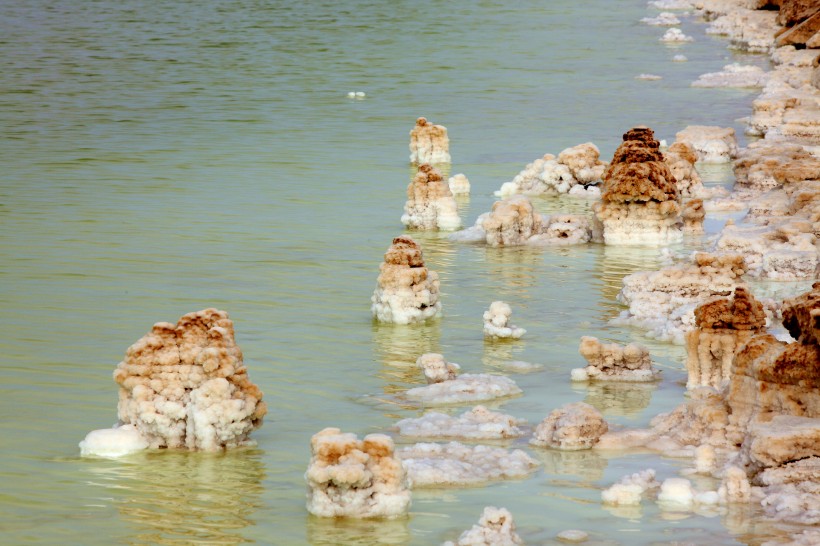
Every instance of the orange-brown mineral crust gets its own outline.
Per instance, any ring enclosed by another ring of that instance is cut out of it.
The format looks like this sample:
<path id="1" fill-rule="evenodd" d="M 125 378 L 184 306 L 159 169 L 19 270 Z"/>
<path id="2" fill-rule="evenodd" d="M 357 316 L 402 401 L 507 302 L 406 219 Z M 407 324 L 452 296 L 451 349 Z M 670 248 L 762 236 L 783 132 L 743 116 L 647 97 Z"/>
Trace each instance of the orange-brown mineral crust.
<path id="1" fill-rule="evenodd" d="M 645 127 L 635 127 L 624 134 L 622 143 L 615 152 L 612 161 L 604 173 L 602 202 L 643 202 L 652 201 L 661 202 L 678 200 L 678 192 L 676 180 L 659 149 L 659 142 L 655 140 L 653 131 Z"/>
<path id="2" fill-rule="evenodd" d="M 734 297 L 730 299 L 724 298 L 717 299 L 707 302 L 696 308 L 695 313 L 696 324 L 698 328 L 742 330 L 760 330 L 764 328 L 766 319 L 762 304 L 755 299 L 746 288 L 741 286 L 735 289 Z"/>
<path id="3" fill-rule="evenodd" d="M 391 247 L 386 252 L 384 256 L 384 263 L 392 265 L 405 265 L 412 268 L 424 267 L 424 263 L 422 250 L 419 244 L 409 236 L 398 236 L 393 239 Z"/>

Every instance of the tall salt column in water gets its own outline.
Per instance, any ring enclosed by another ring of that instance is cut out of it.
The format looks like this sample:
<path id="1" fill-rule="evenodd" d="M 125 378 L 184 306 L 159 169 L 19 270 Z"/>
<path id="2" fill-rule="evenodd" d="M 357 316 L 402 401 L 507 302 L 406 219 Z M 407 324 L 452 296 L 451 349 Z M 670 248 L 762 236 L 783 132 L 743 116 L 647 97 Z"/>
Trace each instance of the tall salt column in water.
<path id="1" fill-rule="evenodd" d="M 380 273 L 377 280 L 377 286 L 371 298 L 372 303 L 371 312 L 378 321 L 402 324 L 421 322 L 434 317 L 441 311 L 441 303 L 439 299 L 439 283 L 438 274 L 425 266 L 420 245 L 409 236 L 400 236 L 395 238 L 384 256 L 384 261 L 380 266 Z"/>
<path id="2" fill-rule="evenodd" d="M 421 165 L 407 188 L 407 200 L 404 207 L 405 213 L 401 218 L 402 223 L 410 229 L 427 230 L 454 230 L 461 227 L 461 220 L 458 214 L 456 201 L 447 183 L 439 171 L 426 163 Z"/>
<path id="3" fill-rule="evenodd" d="M 446 127 L 439 125 L 433 124 L 423 117 L 419 117 L 416 121 L 416 126 L 410 131 L 410 160 L 412 164 L 434 163 L 450 163 L 451 159 L 449 152 L 449 140 Z"/>
<path id="4" fill-rule="evenodd" d="M 659 150 L 659 142 L 655 140 L 653 131 L 646 127 L 634 127 L 623 135 L 623 141 L 615 153 L 612 161 L 604 173 L 602 198 L 594 207 L 596 216 L 603 226 L 604 243 L 616 245 L 647 244 L 664 245 L 682 240 L 681 208 L 676 181 Z"/>

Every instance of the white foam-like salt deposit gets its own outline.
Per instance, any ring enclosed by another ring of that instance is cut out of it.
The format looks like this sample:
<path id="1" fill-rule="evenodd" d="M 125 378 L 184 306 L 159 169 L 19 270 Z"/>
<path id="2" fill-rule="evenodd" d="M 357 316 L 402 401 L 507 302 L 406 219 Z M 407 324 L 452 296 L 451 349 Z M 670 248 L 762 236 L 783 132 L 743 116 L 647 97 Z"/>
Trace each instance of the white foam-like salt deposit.
<path id="1" fill-rule="evenodd" d="M 366 93 L 362 91 L 352 91 L 347 93 L 347 97 L 349 98 L 362 99 L 366 97 Z"/>
<path id="2" fill-rule="evenodd" d="M 453 438 L 475 440 L 492 440 L 512 438 L 522 436 L 524 432 L 517 426 L 525 422 L 509 415 L 489 410 L 483 406 L 477 406 L 457 417 L 437 412 L 430 412 L 418 418 L 403 419 L 395 425 L 401 435 L 405 436 L 423 438 Z"/>
<path id="3" fill-rule="evenodd" d="M 689 60 L 688 59 L 685 55 L 679 54 L 672 56 L 672 61 L 675 62 L 686 62 Z"/>
<path id="4" fill-rule="evenodd" d="M 455 195 L 470 195 L 471 185 L 469 179 L 462 173 L 458 173 L 448 179 L 448 185 L 452 194 Z"/>
<path id="5" fill-rule="evenodd" d="M 580 530 L 565 530 L 557 533 L 556 537 L 559 541 L 573 543 L 578 543 L 585 542 L 589 537 L 588 533 Z"/>
<path id="6" fill-rule="evenodd" d="M 723 67 L 723 71 L 703 74 L 695 81 L 691 85 L 695 87 L 713 88 L 714 87 L 735 87 L 739 88 L 754 87 L 764 87 L 768 79 L 768 75 L 764 70 L 759 67 L 751 65 L 742 65 L 738 63 L 733 63 Z"/>
<path id="7" fill-rule="evenodd" d="M 653 81 L 662 79 L 662 76 L 654 74 L 644 73 L 643 73 L 636 76 L 635 79 L 642 80 Z"/>
<path id="8" fill-rule="evenodd" d="M 661 12 L 658 16 L 654 17 L 646 17 L 641 19 L 641 22 L 645 23 L 652 26 L 674 26 L 680 24 L 680 20 L 674 13 L 668 12 Z"/>
<path id="9" fill-rule="evenodd" d="M 446 444 L 428 443 L 420 443 L 396 450 L 396 455 L 402 460 L 412 487 L 426 487 L 448 485 L 472 485 L 502 479 L 510 479 L 526 477 L 540 464 L 521 449 L 509 450 L 483 445 L 467 446 L 459 442 L 451 442 Z"/>
<path id="10" fill-rule="evenodd" d="M 666 31 L 659 41 L 670 43 L 680 43 L 689 42 L 693 41 L 693 38 L 684 34 L 679 28 L 671 28 Z"/>
<path id="11" fill-rule="evenodd" d="M 483 329 L 485 337 L 496 339 L 519 339 L 526 333 L 525 329 L 516 326 L 510 323 L 512 312 L 510 305 L 502 301 L 493 301 L 488 310 L 484 312 L 483 317 L 484 322 Z"/>
<path id="12" fill-rule="evenodd" d="M 617 505 L 630 505 L 639 504 L 644 493 L 649 490 L 657 488 L 660 484 L 655 480 L 655 469 L 648 469 L 629 475 L 627 475 L 607 489 L 605 489 L 601 495 L 603 503 Z"/>
<path id="13" fill-rule="evenodd" d="M 79 443 L 82 456 L 91 456 L 115 458 L 138 452 L 147 449 L 149 445 L 148 441 L 140 434 L 135 425 L 129 424 L 111 428 L 95 430 L 88 433 L 84 440 Z"/>
<path id="14" fill-rule="evenodd" d="M 655 0 L 648 2 L 648 6 L 661 10 L 688 10 L 694 7 L 693 3 L 689 0 Z"/>
<path id="15" fill-rule="evenodd" d="M 661 485 L 661 489 L 658 495 L 658 501 L 662 506 L 665 505 L 672 508 L 677 507 L 689 507 L 695 502 L 695 492 L 690 481 L 684 478 L 671 477 L 666 479 Z"/>
<path id="16" fill-rule="evenodd" d="M 407 398 L 429 405 L 443 405 L 470 402 L 479 402 L 504 397 L 517 395 L 522 392 L 512 379 L 504 376 L 485 374 L 463 374 L 454 379 L 411 389 L 405 392 Z"/>

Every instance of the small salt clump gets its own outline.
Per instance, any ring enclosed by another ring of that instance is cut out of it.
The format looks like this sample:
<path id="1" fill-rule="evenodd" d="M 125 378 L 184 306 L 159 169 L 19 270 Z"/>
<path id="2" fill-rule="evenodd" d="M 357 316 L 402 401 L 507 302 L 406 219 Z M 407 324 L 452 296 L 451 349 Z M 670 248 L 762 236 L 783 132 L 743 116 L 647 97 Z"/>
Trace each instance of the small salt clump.
<path id="1" fill-rule="evenodd" d="M 386 518 L 402 516 L 407 513 L 411 500 L 403 466 L 400 460 L 394 456 L 394 443 L 388 436 L 381 434 L 369 434 L 361 441 L 353 433 L 342 433 L 338 428 L 327 428 L 311 437 L 311 460 L 305 476 L 308 485 L 307 508 L 311 514 L 323 517 Z"/>
<path id="2" fill-rule="evenodd" d="M 597 443 L 601 436 L 607 432 L 608 426 L 600 412 L 592 406 L 583 402 L 574 402 L 552 411 L 537 427 L 530 442 L 533 445 L 571 451 L 589 449 Z"/>
<path id="3" fill-rule="evenodd" d="M 635 77 L 635 79 L 641 80 L 652 81 L 661 80 L 662 76 L 654 74 L 644 73 L 642 73 Z"/>
<path id="4" fill-rule="evenodd" d="M 422 371 L 426 379 L 428 384 L 433 384 L 456 379 L 460 366 L 455 363 L 447 362 L 442 354 L 434 353 L 427 353 L 422 355 L 417 359 L 416 364 Z"/>
<path id="5" fill-rule="evenodd" d="M 496 339 L 520 339 L 527 331 L 509 323 L 512 313 L 511 307 L 506 303 L 502 301 L 494 301 L 483 315 L 484 324 L 483 328 L 485 337 Z"/>
<path id="6" fill-rule="evenodd" d="M 684 34 L 679 28 L 669 28 L 659 40 L 660 41 L 670 43 L 680 43 L 693 41 L 693 38 Z"/>
<path id="7" fill-rule="evenodd" d="M 148 441 L 142 436 L 134 425 L 124 425 L 117 427 L 91 431 L 79 445 L 81 452 L 81 456 L 93 456 L 115 458 L 141 451 L 149 447 Z"/>
<path id="8" fill-rule="evenodd" d="M 649 25 L 654 26 L 672 26 L 679 25 L 680 21 L 677 16 L 673 13 L 669 12 L 661 12 L 658 16 L 654 17 L 646 17 L 641 19 L 641 21 Z"/>
<path id="9" fill-rule="evenodd" d="M 423 438 L 453 438 L 473 440 L 488 440 L 505 439 L 523 436 L 522 430 L 518 427 L 523 421 L 502 413 L 489 410 L 483 406 L 477 406 L 457 417 L 437 412 L 430 412 L 419 418 L 403 419 L 395 425 L 401 435 L 405 436 Z"/>
<path id="10" fill-rule="evenodd" d="M 410 229 L 427 230 L 454 230 L 461 227 L 461 220 L 458 214 L 456 202 L 448 186 L 440 172 L 430 165 L 425 163 L 420 165 L 416 174 L 407 188 L 407 200 L 404 207 L 405 212 L 401 218 L 401 222 Z"/>
<path id="11" fill-rule="evenodd" d="M 410 162 L 414 164 L 432 163 L 430 164 L 445 163 L 450 163 L 451 159 L 449 152 L 449 141 L 447 130 L 444 126 L 433 124 L 423 117 L 419 117 L 416 121 L 416 126 L 410 131 Z"/>
<path id="12" fill-rule="evenodd" d="M 643 346 L 636 344 L 629 344 L 623 347 L 616 344 L 603 344 L 597 338 L 589 336 L 583 336 L 578 350 L 588 363 L 588 367 L 572 369 L 571 374 L 572 381 L 608 381 L 647 382 L 657 380 L 660 374 L 653 369 L 649 351 Z"/>
<path id="13" fill-rule="evenodd" d="M 672 61 L 675 62 L 686 62 L 689 60 L 688 59 L 685 55 L 679 54 L 672 56 Z"/>
<path id="14" fill-rule="evenodd" d="M 680 507 L 690 507 L 694 502 L 695 498 L 695 494 L 690 481 L 684 478 L 673 478 L 666 479 L 661 485 L 661 489 L 658 495 L 658 500 L 661 505 L 665 505 L 671 508 Z"/>
<path id="15" fill-rule="evenodd" d="M 384 255 L 384 261 L 380 266 L 380 273 L 377 280 L 377 286 L 371 299 L 372 303 L 371 312 L 378 321 L 400 324 L 423 322 L 438 315 L 441 309 L 439 298 L 439 283 L 438 274 L 425 267 L 421 248 L 418 243 L 408 236 L 395 237 L 391 246 Z"/>
<path id="16" fill-rule="evenodd" d="M 602 491 L 602 500 L 605 504 L 618 505 L 631 505 L 640 504 L 642 496 L 647 491 L 659 487 L 660 484 L 655 480 L 655 472 L 652 468 L 640 472 L 625 476 L 606 490 Z"/>
<path id="17" fill-rule="evenodd" d="M 474 525 L 470 530 L 464 531 L 456 542 L 447 541 L 442 546 L 512 546 L 524 544 L 523 540 L 517 535 L 512 515 L 507 509 L 488 506 L 484 510 L 478 524 Z"/>
<path id="18" fill-rule="evenodd" d="M 462 173 L 458 173 L 448 179 L 448 185 L 452 194 L 454 195 L 466 195 L 470 194 L 471 186 L 467 177 Z"/>
<path id="19" fill-rule="evenodd" d="M 347 93 L 347 97 L 349 98 L 362 99 L 366 96 L 366 93 L 362 91 L 352 91 Z"/>

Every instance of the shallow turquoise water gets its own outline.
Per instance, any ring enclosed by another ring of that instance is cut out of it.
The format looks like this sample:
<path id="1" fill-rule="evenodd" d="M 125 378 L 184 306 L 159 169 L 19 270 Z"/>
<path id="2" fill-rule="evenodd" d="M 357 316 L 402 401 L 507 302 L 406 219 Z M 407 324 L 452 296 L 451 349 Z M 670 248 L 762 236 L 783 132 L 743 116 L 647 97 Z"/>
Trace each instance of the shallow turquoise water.
<path id="1" fill-rule="evenodd" d="M 600 506 L 599 491 L 626 473 L 652 466 L 665 478 L 684 463 L 647 454 L 613 457 L 533 452 L 545 465 L 529 479 L 477 488 L 417 491 L 410 518 L 391 522 L 326 521 L 307 516 L 303 483 L 311 435 L 327 425 L 366 435 L 420 411 L 391 403 L 391 395 L 421 382 L 411 365 L 421 352 L 440 352 L 470 372 L 497 371 L 499 361 L 522 360 L 544 365 L 543 372 L 513 376 L 526 394 L 497 406 L 534 424 L 563 403 L 584 399 L 600 408 L 611 422 L 640 426 L 683 399 L 682 348 L 642 339 L 640 332 L 608 324 L 621 308 L 614 300 L 624 274 L 658 266 L 658 251 L 614 248 L 494 249 L 453 243 L 438 234 L 413 234 L 423 245 L 427 265 L 441 274 L 445 317 L 423 327 L 373 325 L 368 308 L 383 253 L 402 228 L 399 222 L 409 179 L 408 134 L 418 115 L 449 127 L 453 171 L 468 174 L 474 191 L 459 207 L 467 226 L 494 201 L 492 193 L 534 158 L 586 141 L 596 142 L 607 161 L 628 127 L 645 123 L 671 142 L 675 132 L 690 124 L 740 125 L 734 120 L 748 113 L 752 90 L 691 90 L 688 82 L 733 60 L 764 63 L 760 57 L 734 56 L 690 18 L 681 27 L 697 41 L 674 49 L 656 41 L 664 30 L 637 22 L 651 12 L 642 1 L 535 2 L 310 2 L 234 0 L 191 2 L 0 1 L 0 106 L 4 119 L 0 197 L 0 526 L 6 544 L 438 544 L 474 524 L 485 504 L 509 507 L 529 544 L 550 543 L 556 532 L 573 527 L 587 530 L 598 544 L 751 543 L 767 534 L 737 514 L 664 516 L 651 501 L 639 514 L 612 514 Z M 230 312 L 253 381 L 262 387 L 271 413 L 255 435 L 259 448 L 219 454 L 148 453 L 117 461 L 80 460 L 77 444 L 88 431 L 115 423 L 117 392 L 110 375 L 127 347 L 159 322 L 212 305 Z M 589 389 L 569 385 L 569 369 L 582 364 L 577 349 L 581 335 L 649 345 L 665 376 L 657 388 Z M 527 334 L 521 342 L 495 345 L 482 341 L 481 314 L 495 298 L 509 302 Z M 542 210 L 586 210 L 578 201 L 540 200 Z M 663 75 L 660 81 L 634 80 L 640 72 Z M 347 91 L 366 91 L 365 100 L 349 100 Z M 690 62 L 669 62 L 682 51 Z"/>

